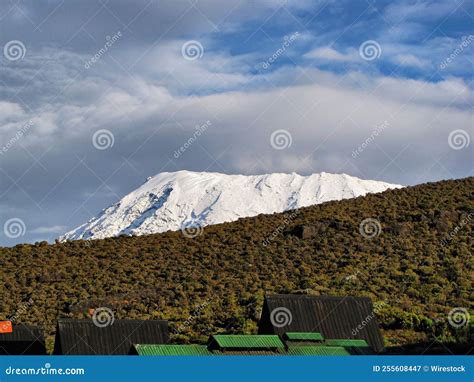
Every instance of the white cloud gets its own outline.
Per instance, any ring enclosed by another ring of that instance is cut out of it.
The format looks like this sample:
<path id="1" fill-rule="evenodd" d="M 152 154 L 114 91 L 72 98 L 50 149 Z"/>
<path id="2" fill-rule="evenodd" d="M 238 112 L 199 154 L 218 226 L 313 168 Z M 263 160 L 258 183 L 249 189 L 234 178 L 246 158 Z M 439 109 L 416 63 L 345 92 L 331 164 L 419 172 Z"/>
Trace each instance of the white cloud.
<path id="1" fill-rule="evenodd" d="M 331 61 L 347 62 L 351 62 L 360 61 L 360 57 L 359 57 L 358 53 L 352 50 L 347 53 L 342 53 L 330 47 L 321 47 L 310 51 L 303 56 L 306 58 L 319 59 Z"/>
<path id="2" fill-rule="evenodd" d="M 419 58 L 411 54 L 396 54 L 398 55 L 394 56 L 392 60 L 396 63 L 402 66 L 406 66 L 419 68 L 421 69 L 427 67 L 429 64 L 429 62 L 425 60 Z"/>
<path id="3" fill-rule="evenodd" d="M 406 20 L 435 20 L 440 18 L 444 18 L 458 7 L 460 2 L 457 0 L 438 0 L 436 1 L 420 1 L 412 2 L 404 1 L 391 4 L 385 9 L 384 16 L 389 20 L 393 22 L 398 22 Z"/>
<path id="4" fill-rule="evenodd" d="M 44 226 L 38 227 L 32 230 L 31 229 L 31 233 L 36 234 L 52 234 L 61 233 L 65 231 L 68 227 L 67 226 L 59 225 L 55 225 L 53 226 Z"/>
<path id="5" fill-rule="evenodd" d="M 210 51 L 212 65 L 203 60 L 189 61 L 183 59 L 178 48 L 181 41 L 168 44 L 154 52 L 132 77 L 115 75 L 109 78 L 101 73 L 99 65 L 94 72 L 85 71 L 85 76 L 75 78 L 73 91 L 53 104 L 40 102 L 30 114 L 15 104 L 6 103 L 0 104 L 7 114 L 21 121 L 30 118 L 35 122 L 22 144 L 37 145 L 39 137 L 48 138 L 48 145 L 61 141 L 61 146 L 80 140 L 89 142 L 91 134 L 98 128 L 108 128 L 119 136 L 129 131 L 144 134 L 157 128 L 188 129 L 203 121 L 218 119 L 215 135 L 208 134 L 213 145 L 226 146 L 225 140 L 232 135 L 232 142 L 243 140 L 241 148 L 263 145 L 262 162 L 270 165 L 272 170 L 288 171 L 293 167 L 308 171 L 308 163 L 297 165 L 299 159 L 306 156 L 327 139 L 328 132 L 334 129 L 344 134 L 339 143 L 327 146 L 335 153 L 343 146 L 352 147 L 373 127 L 403 109 L 403 114 L 396 117 L 398 126 L 394 131 L 415 137 L 432 115 L 448 113 L 458 122 L 457 127 L 462 128 L 468 121 L 466 109 L 473 98 L 473 92 L 462 79 L 451 78 L 435 83 L 417 80 L 379 76 L 368 76 L 356 71 L 337 74 L 310 68 L 290 69 L 284 68 L 254 76 L 245 71 L 243 65 L 239 72 L 236 68 L 244 58 L 221 54 L 214 57 Z M 264 156 L 275 157 L 276 153 L 267 150 L 268 133 L 278 128 L 288 129 L 295 134 L 295 147 L 301 142 L 300 153 L 286 152 L 276 160 L 270 158 L 265 162 Z M 217 93 L 209 95 L 179 95 L 176 82 L 167 78 L 166 73 L 171 71 L 190 88 L 204 86 L 209 83 L 219 88 Z M 314 55 L 341 61 L 351 60 L 353 55 L 348 53 L 343 54 L 329 48 L 320 48 Z M 58 86 L 52 81 L 43 85 L 44 92 L 56 94 Z M 80 88 L 92 88 L 93 97 L 87 102 Z M 96 77 L 100 87 L 94 87 L 90 76 Z M 247 84 L 247 91 L 234 91 L 243 84 Z M 446 129 L 454 127 L 449 121 L 445 121 Z M 417 57 L 405 56 L 415 64 Z M 242 168 L 242 161 L 236 161 L 236 168 Z M 67 82 L 67 78 L 57 79 L 60 84 Z M 287 155 L 285 162 L 280 161 L 283 155 Z M 353 126 L 363 126 L 360 132 Z M 120 139 L 116 139 L 116 145 L 120 145 Z"/>
<path id="6" fill-rule="evenodd" d="M 249 83 L 252 79 L 244 73 L 249 68 L 246 62 L 247 56 L 231 56 L 224 51 L 216 52 L 210 40 L 199 40 L 203 47 L 203 57 L 193 60 L 188 60 L 183 57 L 181 49 L 186 40 L 174 40 L 162 44 L 152 49 L 139 59 L 136 69 L 149 78 L 155 79 L 168 88 L 181 92 L 192 90 L 204 92 L 224 90 Z M 135 55 L 133 51 L 126 54 L 132 57 L 140 57 L 138 51 Z M 120 57 L 124 61 L 135 61 Z"/>
<path id="7" fill-rule="evenodd" d="M 25 113 L 23 109 L 19 104 L 10 102 L 0 101 L 0 124 L 5 123 L 9 121 L 16 120 L 20 119 L 24 117 Z"/>

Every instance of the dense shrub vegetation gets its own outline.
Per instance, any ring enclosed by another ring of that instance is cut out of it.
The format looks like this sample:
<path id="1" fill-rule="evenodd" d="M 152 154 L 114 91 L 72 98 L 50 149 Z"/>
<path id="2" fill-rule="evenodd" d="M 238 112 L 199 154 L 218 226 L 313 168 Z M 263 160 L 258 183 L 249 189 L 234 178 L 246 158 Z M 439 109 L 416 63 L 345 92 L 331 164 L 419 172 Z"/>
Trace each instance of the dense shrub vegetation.
<path id="1" fill-rule="evenodd" d="M 180 231 L 139 237 L 122 237 L 89 242 L 79 241 L 50 245 L 44 242 L 0 249 L 0 319 L 14 316 L 20 322 L 44 326 L 49 336 L 54 333 L 56 319 L 61 317 L 82 318 L 90 316 L 89 309 L 106 306 L 113 309 L 116 318 L 145 319 L 169 319 L 174 340 L 182 342 L 205 341 L 209 334 L 218 332 L 239 333 L 255 333 L 264 293 L 297 293 L 370 296 L 377 305 L 377 315 L 389 346 L 436 340 L 442 342 L 468 342 L 472 335 L 472 322 L 458 329 L 452 328 L 447 319 L 450 311 L 458 306 L 473 312 L 473 246 L 472 223 L 474 219 L 474 178 L 467 179 L 434 183 L 305 208 L 284 214 L 264 215 L 205 228 L 200 236 L 188 239 Z M 379 235 L 369 240 L 359 233 L 359 224 L 366 218 L 378 219 L 382 229 Z M 33 302 L 16 313 L 30 297 Z"/>

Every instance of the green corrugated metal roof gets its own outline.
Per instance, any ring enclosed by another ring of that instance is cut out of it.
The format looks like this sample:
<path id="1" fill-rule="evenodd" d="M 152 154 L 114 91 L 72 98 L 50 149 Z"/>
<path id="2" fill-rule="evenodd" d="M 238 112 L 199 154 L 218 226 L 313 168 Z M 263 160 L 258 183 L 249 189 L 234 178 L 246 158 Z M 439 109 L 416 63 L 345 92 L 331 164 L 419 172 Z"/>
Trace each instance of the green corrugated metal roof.
<path id="1" fill-rule="evenodd" d="M 194 356 L 201 355 L 212 355 L 212 352 L 209 351 L 206 346 L 196 345 L 156 345 L 142 344 L 134 345 L 136 350 L 139 355 L 150 356 L 181 356 L 190 355 Z"/>
<path id="2" fill-rule="evenodd" d="M 222 351 L 210 351 L 207 346 L 197 345 L 186 345 L 138 344 L 134 346 L 139 355 L 150 356 L 167 356 L 204 355 L 246 354 L 250 355 L 264 352 L 270 354 L 305 355 L 337 355 L 364 354 L 370 351 L 370 347 L 365 340 L 355 339 L 329 339 L 320 345 L 310 345 L 306 344 L 298 345 L 289 345 L 287 351 L 284 351 L 285 346 L 277 335 L 215 335 L 211 337 Z M 288 332 L 285 337 L 295 341 L 314 341 L 323 339 L 320 333 L 292 332 Z M 273 353 L 268 349 L 278 349 L 280 352 Z"/>
<path id="3" fill-rule="evenodd" d="M 349 351 L 342 347 L 332 346 L 289 346 L 287 352 L 288 355 L 312 355 L 331 356 L 329 355 L 341 356 L 350 355 Z"/>
<path id="4" fill-rule="evenodd" d="M 219 351 L 215 351 L 214 350 L 213 355 L 220 356 L 254 356 L 277 356 L 286 354 L 278 351 L 251 349 L 248 350 L 233 350 Z"/>
<path id="5" fill-rule="evenodd" d="M 198 345 L 163 345 L 141 344 L 133 345 L 139 355 L 144 356 L 183 356 L 236 355 L 299 355 L 342 356 L 351 354 L 350 350 L 341 346 L 306 345 L 300 346 L 289 346 L 287 351 L 274 352 L 264 349 L 275 348 L 282 350 L 283 345 L 277 336 L 269 335 L 261 335 L 251 336 L 239 335 L 233 336 L 224 335 L 212 336 L 216 341 L 220 342 L 223 349 L 230 349 L 226 351 L 210 351 L 206 346 Z"/>
<path id="6" fill-rule="evenodd" d="M 277 335 L 215 335 L 211 337 L 218 345 L 221 348 L 233 348 L 244 349 L 251 348 L 255 349 L 284 348 L 284 344 Z"/>
<path id="7" fill-rule="evenodd" d="M 324 338 L 321 333 L 315 332 L 286 332 L 285 335 L 288 340 L 293 341 L 320 341 L 324 340 Z"/>
<path id="8" fill-rule="evenodd" d="M 355 347 L 369 347 L 368 343 L 364 340 L 360 339 L 327 339 L 326 342 L 327 345 L 332 346 Z"/>
<path id="9" fill-rule="evenodd" d="M 353 354 L 366 354 L 364 355 L 374 354 L 372 349 L 365 340 L 357 339 L 333 339 L 328 341 L 327 339 L 326 344 L 330 346 L 340 346 L 344 347 L 349 350 Z"/>

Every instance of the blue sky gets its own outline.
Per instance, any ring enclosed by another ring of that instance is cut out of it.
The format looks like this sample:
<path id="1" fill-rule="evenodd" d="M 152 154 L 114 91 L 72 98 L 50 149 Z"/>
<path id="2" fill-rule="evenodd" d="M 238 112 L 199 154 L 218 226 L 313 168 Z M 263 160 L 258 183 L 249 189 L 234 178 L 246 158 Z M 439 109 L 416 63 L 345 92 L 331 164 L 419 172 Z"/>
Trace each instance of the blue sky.
<path id="1" fill-rule="evenodd" d="M 34 1 L 0 0 L 0 172 L 0 222 L 21 221 L 19 235 L 0 230 L 0 245 L 50 240 L 83 222 L 141 184 L 148 176 L 164 171 L 190 170 L 251 174 L 275 172 L 334 172 L 406 185 L 472 176 L 473 29 L 474 1 L 286 1 L 280 0 L 230 1 Z M 197 127 L 210 121 L 209 128 L 177 158 L 173 153 L 192 137 Z M 292 144 L 276 151 L 270 137 L 281 130 Z"/>

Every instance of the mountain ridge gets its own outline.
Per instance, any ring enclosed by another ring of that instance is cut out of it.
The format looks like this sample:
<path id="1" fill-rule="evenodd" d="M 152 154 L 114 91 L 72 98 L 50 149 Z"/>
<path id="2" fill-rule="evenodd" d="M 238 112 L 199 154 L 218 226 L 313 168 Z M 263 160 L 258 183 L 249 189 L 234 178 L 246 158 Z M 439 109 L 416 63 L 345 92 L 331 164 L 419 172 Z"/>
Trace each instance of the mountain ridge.
<path id="1" fill-rule="evenodd" d="M 193 172 L 184 170 L 175 172 L 164 172 L 148 178 L 140 187 L 126 195 L 118 202 L 102 210 L 99 214 L 80 226 L 60 236 L 59 241 L 83 239 L 98 239 L 123 235 L 143 235 L 178 230 L 188 227 L 199 227 L 233 221 L 243 217 L 250 217 L 262 214 L 282 212 L 334 200 L 345 199 L 402 187 L 402 186 L 378 181 L 364 180 L 345 174 L 332 174 L 324 172 L 304 176 L 294 173 L 289 174 L 279 173 L 256 175 L 231 175 L 213 172 Z"/>

